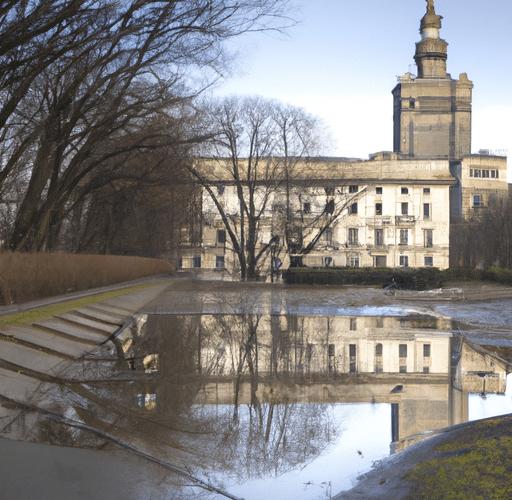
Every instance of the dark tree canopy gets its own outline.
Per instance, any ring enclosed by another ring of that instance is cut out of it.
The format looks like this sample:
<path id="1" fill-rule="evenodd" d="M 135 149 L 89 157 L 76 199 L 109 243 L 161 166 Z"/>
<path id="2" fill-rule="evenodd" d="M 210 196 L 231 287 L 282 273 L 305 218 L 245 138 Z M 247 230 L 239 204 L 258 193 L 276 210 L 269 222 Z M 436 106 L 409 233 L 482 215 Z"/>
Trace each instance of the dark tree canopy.
<path id="1" fill-rule="evenodd" d="M 251 30 L 279 29 L 292 23 L 287 17 L 288 1 L 272 0 L 191 0 L 160 2 L 150 0 L 100 1 L 26 0 L 0 3 L 0 146 L 0 195 L 2 199 L 14 199 L 18 207 L 11 231 L 3 240 L 12 250 L 31 250 L 52 249 L 55 243 L 50 232 L 61 224 L 83 183 L 89 183 L 107 162 L 131 149 L 143 150 L 148 144 L 140 137 L 161 114 L 179 116 L 182 106 L 223 73 L 232 61 L 222 42 Z M 173 137 L 171 141 L 190 143 L 190 137 Z"/>

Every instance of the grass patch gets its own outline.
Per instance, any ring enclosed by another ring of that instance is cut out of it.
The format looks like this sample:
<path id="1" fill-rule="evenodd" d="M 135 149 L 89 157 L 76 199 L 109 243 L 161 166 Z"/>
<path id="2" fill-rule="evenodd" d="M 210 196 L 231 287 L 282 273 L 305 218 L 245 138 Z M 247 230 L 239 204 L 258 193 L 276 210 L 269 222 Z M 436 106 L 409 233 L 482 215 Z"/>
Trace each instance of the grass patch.
<path id="1" fill-rule="evenodd" d="M 50 305 L 38 308 L 33 310 L 0 317 L 0 325 L 19 325 L 36 322 L 45 319 L 50 318 L 69 311 L 84 307 L 93 303 L 100 302 L 133 292 L 145 289 L 154 286 L 162 284 L 164 282 L 155 282 L 144 284 L 136 285 L 121 289 L 101 293 L 90 296 Z"/>
<path id="2" fill-rule="evenodd" d="M 467 429 L 454 441 L 436 448 L 440 457 L 429 461 L 416 467 L 405 476 L 405 480 L 414 482 L 413 490 L 406 498 L 410 500 L 416 499 L 441 500 L 449 499 L 474 500 L 484 499 L 503 500 L 512 498 L 512 437 L 509 436 L 511 428 L 511 419 L 506 418 L 482 421 Z"/>
<path id="3" fill-rule="evenodd" d="M 0 305 L 18 304 L 30 301 L 113 284 L 144 277 L 167 274 L 173 271 L 172 265 L 167 260 L 135 257 L 104 255 L 94 255 L 51 253 L 40 253 L 36 254 L 4 252 L 0 254 Z"/>

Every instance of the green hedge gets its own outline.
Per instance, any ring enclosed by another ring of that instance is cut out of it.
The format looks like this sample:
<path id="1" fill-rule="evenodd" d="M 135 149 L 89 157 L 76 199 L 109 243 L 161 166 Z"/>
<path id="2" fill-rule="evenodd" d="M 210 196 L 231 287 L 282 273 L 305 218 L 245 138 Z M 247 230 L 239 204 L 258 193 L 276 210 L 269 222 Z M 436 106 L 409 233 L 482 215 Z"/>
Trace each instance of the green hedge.
<path id="1" fill-rule="evenodd" d="M 495 267 L 489 267 L 484 273 L 484 279 L 489 281 L 507 285 L 512 285 L 512 270 L 499 268 Z"/>
<path id="2" fill-rule="evenodd" d="M 442 272 L 447 281 L 455 281 L 466 282 L 481 281 L 485 279 L 485 275 L 484 271 L 479 269 L 459 268 L 455 268 L 451 269 L 447 269 Z"/>
<path id="3" fill-rule="evenodd" d="M 398 288 L 422 290 L 441 287 L 444 283 L 443 272 L 436 268 L 428 267 L 429 268 L 409 269 L 375 268 L 359 268 L 355 269 L 347 268 L 291 268 L 283 272 L 283 279 L 286 284 L 318 285 L 347 285 L 351 284 L 387 286 L 394 281 Z"/>
<path id="4" fill-rule="evenodd" d="M 317 285 L 377 285 L 385 287 L 394 281 L 399 289 L 423 290 L 442 287 L 445 283 L 450 281 L 471 282 L 488 281 L 512 286 L 512 270 L 491 267 L 486 270 L 459 268 L 441 270 L 431 267 L 414 269 L 372 268 L 291 268 L 283 272 L 283 279 L 286 284 Z"/>

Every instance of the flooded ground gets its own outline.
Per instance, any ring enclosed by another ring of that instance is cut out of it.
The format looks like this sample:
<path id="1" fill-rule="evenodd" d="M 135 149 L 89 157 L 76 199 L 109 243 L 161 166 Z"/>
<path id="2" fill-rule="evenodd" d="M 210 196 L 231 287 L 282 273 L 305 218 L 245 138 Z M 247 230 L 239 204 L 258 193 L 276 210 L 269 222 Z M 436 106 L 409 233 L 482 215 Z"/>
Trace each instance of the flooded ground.
<path id="1" fill-rule="evenodd" d="M 457 291 L 440 294 L 401 293 L 392 296 L 373 288 L 317 288 L 186 281 L 176 281 L 138 314 L 128 328 L 119 331 L 117 337 L 55 375 L 62 383 L 41 380 L 38 391 L 24 405 L 14 404 L 2 419 L 1 435 L 15 439 L 99 450 L 121 450 L 141 457 L 167 472 L 156 480 L 154 492 L 134 493 L 134 498 L 176 498 L 314 499 L 327 498 L 351 487 L 374 463 L 408 446 L 430 431 L 488 416 L 512 412 L 512 397 L 507 391 L 507 375 L 510 369 L 507 347 L 512 347 L 512 301 L 502 290 L 488 291 L 489 301 Z"/>

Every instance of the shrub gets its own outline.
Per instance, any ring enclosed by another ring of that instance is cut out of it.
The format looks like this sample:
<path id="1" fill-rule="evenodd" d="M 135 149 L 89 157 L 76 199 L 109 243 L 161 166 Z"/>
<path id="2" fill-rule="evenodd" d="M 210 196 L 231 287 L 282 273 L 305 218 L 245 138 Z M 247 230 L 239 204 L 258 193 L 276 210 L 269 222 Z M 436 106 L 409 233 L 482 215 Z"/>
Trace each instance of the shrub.
<path id="1" fill-rule="evenodd" d="M 447 281 L 458 281 L 465 282 L 480 281 L 484 279 L 484 271 L 479 269 L 459 268 L 454 268 L 450 269 L 447 269 L 443 271 L 444 276 Z"/>
<path id="2" fill-rule="evenodd" d="M 50 253 L 14 253 L 6 252 L 0 254 L 0 303 L 5 305 L 24 302 L 117 283 L 143 277 L 168 273 L 172 271 L 173 267 L 167 260 L 159 259 L 106 255 L 94 255 Z"/>
<path id="3" fill-rule="evenodd" d="M 441 271 L 436 268 L 404 269 L 382 268 L 360 268 L 356 269 L 342 268 L 320 268 L 316 269 L 308 268 L 291 268 L 283 273 L 283 280 L 288 284 L 329 285 L 346 285 L 350 284 L 386 286 L 394 282 L 398 288 L 422 290 L 429 288 L 436 288 L 442 286 L 444 282 L 444 277 Z"/>
<path id="4" fill-rule="evenodd" d="M 508 285 L 512 285 L 512 270 L 499 268 L 495 267 L 489 267 L 484 273 L 484 279 L 489 281 Z"/>

